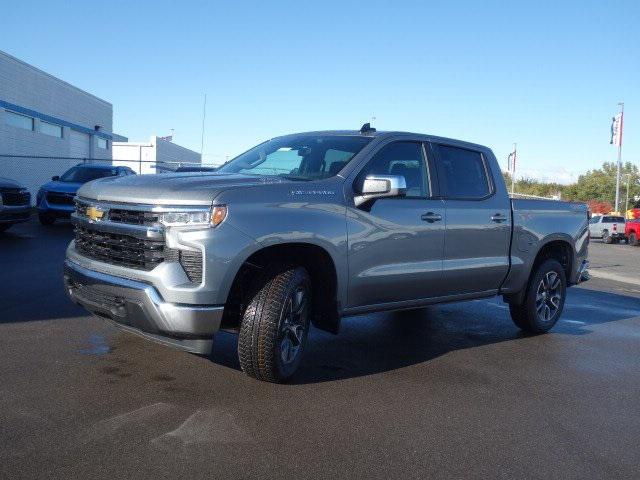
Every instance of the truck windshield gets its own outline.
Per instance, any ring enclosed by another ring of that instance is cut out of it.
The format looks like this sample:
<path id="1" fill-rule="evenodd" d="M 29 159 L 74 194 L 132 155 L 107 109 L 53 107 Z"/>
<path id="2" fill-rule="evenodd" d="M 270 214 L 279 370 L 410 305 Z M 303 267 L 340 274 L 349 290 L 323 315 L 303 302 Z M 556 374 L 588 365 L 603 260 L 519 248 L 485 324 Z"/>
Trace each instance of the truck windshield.
<path id="1" fill-rule="evenodd" d="M 306 135 L 302 134 L 276 138 L 263 143 L 242 154 L 221 167 L 217 172 L 228 173 L 243 173 L 257 175 L 279 176 L 296 180 L 313 180 L 326 178 L 334 176 L 366 145 L 371 141 L 371 137 L 351 135 Z"/>
<path id="2" fill-rule="evenodd" d="M 60 178 L 60 182 L 81 183 L 85 183 L 98 178 L 117 175 L 116 169 L 93 168 L 76 166 L 66 171 Z"/>

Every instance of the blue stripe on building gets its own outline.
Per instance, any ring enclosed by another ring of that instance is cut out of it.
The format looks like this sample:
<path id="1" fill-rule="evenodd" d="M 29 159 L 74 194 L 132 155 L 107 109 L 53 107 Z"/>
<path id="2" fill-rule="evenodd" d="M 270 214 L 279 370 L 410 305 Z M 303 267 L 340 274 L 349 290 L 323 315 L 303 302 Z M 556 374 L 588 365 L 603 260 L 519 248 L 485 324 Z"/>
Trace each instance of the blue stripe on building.
<path id="1" fill-rule="evenodd" d="M 89 128 L 69 122 L 65 120 L 54 117 L 1 100 L 0 101 L 0 107 L 18 113 L 37 118 L 44 121 L 68 127 L 76 131 L 100 137 L 108 140 L 112 140 L 112 135 L 108 133 L 97 131 L 93 128 Z"/>

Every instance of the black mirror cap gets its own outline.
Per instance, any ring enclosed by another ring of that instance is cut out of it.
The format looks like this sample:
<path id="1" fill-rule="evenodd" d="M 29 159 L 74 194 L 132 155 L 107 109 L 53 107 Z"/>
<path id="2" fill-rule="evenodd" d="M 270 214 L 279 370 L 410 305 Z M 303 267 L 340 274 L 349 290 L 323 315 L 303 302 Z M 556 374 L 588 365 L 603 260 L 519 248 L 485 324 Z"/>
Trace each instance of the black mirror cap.
<path id="1" fill-rule="evenodd" d="M 50 180 L 55 181 L 59 181 L 60 179 L 61 178 L 57 175 L 54 176 L 50 178 L 52 179 Z"/>

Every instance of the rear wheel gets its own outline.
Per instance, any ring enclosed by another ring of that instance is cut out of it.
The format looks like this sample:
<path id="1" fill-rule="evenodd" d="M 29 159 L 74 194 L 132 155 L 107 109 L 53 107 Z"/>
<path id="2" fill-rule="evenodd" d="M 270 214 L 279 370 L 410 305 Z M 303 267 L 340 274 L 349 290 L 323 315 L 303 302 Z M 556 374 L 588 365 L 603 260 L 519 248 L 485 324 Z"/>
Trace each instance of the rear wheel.
<path id="1" fill-rule="evenodd" d="M 635 232 L 631 232 L 628 238 L 628 243 L 633 246 L 638 246 L 638 238 Z"/>
<path id="2" fill-rule="evenodd" d="M 238 352 L 241 369 L 248 375 L 257 379 L 272 382 L 283 382 L 292 376 L 299 366 L 309 331 L 311 304 L 311 280 L 305 268 L 292 266 L 274 266 L 266 269 L 265 275 L 255 283 L 253 295 L 243 315 L 238 341 Z"/>
<path id="3" fill-rule="evenodd" d="M 563 310 L 566 293 L 566 279 L 564 269 L 557 260 L 549 259 L 541 263 L 537 268 L 528 284 L 523 303 L 518 305 L 514 304 L 509 305 L 512 320 L 520 329 L 534 333 L 544 333 L 548 331 L 555 325 Z"/>
<path id="4" fill-rule="evenodd" d="M 602 239 L 605 244 L 611 244 L 613 240 L 608 231 L 604 230 Z"/>
<path id="5" fill-rule="evenodd" d="M 54 224 L 56 219 L 55 218 L 55 217 L 49 214 L 45 213 L 40 213 L 38 217 L 41 224 L 44 225 L 49 226 Z"/>

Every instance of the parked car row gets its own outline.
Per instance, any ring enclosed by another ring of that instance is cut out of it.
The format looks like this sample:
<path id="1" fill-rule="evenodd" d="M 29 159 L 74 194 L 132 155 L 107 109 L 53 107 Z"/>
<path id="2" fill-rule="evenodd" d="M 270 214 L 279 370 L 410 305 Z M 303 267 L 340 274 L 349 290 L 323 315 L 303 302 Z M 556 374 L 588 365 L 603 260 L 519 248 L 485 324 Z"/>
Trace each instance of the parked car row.
<path id="1" fill-rule="evenodd" d="M 63 175 L 52 177 L 51 181 L 43 185 L 39 190 L 36 197 L 36 206 L 40 222 L 44 225 L 51 225 L 59 218 L 69 218 L 74 209 L 74 202 L 77 191 L 82 185 L 92 180 L 105 177 L 135 175 L 134 171 L 128 167 L 79 164 L 66 171 Z M 31 195 L 26 188 L 13 180 L 0 177 L 0 232 L 5 231 L 15 224 L 28 221 L 31 214 Z"/>
<path id="2" fill-rule="evenodd" d="M 618 215 L 603 215 L 592 217 L 589 224 L 589 233 L 591 238 L 601 239 L 606 244 L 618 243 L 623 242 L 635 246 L 640 245 L 640 219 L 625 219 L 625 217 Z"/>

